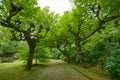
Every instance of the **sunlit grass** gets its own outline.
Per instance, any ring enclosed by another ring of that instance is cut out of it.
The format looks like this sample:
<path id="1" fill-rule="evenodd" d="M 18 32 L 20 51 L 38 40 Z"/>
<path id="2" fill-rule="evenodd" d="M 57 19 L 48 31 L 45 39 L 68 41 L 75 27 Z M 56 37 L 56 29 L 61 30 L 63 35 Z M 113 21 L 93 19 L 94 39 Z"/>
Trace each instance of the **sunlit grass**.
<path id="1" fill-rule="evenodd" d="M 16 61 L 12 63 L 0 63 L 0 80 L 24 80 L 22 79 L 26 77 L 32 72 L 27 72 L 22 69 L 24 69 L 24 65 L 22 61 Z"/>

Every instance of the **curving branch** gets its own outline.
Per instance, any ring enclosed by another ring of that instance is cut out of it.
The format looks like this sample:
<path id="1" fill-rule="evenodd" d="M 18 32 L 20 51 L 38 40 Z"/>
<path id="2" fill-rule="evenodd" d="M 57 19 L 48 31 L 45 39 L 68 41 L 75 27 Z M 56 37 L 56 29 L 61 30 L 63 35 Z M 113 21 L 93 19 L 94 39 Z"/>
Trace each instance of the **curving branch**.
<path id="1" fill-rule="evenodd" d="M 2 19 L 0 19 L 0 24 L 5 27 L 14 29 L 15 30 L 19 32 L 24 32 L 24 30 L 21 30 L 19 27 L 19 26 L 21 23 L 22 22 L 17 20 L 17 22 L 15 19 L 15 24 L 12 24 L 10 21 L 12 18 L 13 17 L 17 14 L 22 10 L 24 9 L 22 7 L 18 7 L 16 6 L 12 3 L 10 4 L 11 8 L 12 9 L 10 9 L 8 17 L 4 20 Z M 16 26 L 16 24 L 17 24 L 17 25 Z"/>
<path id="2" fill-rule="evenodd" d="M 23 8 L 22 7 L 18 7 L 16 6 L 12 3 L 10 4 L 11 8 L 9 12 L 9 16 L 6 18 L 5 23 L 10 23 L 11 18 L 21 11 Z"/>

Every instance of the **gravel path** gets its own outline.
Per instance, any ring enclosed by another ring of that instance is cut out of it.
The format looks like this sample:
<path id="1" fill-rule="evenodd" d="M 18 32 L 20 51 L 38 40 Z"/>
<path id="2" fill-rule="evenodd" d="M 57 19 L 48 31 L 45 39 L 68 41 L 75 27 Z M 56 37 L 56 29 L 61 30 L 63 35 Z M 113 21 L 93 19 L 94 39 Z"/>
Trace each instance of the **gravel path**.
<path id="1" fill-rule="evenodd" d="M 26 80 L 91 80 L 89 79 L 77 71 L 71 67 L 70 66 L 70 65 L 62 61 L 58 60 L 51 60 L 49 66 L 45 68 L 41 69 L 43 70 L 40 69 L 31 74 L 30 76 L 25 79 Z"/>

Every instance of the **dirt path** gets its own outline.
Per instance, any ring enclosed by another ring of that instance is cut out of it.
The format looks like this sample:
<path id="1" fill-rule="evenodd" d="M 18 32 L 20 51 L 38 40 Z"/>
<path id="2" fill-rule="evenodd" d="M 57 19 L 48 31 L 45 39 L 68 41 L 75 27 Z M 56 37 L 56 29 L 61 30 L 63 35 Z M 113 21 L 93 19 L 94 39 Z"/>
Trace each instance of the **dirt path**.
<path id="1" fill-rule="evenodd" d="M 80 73 L 76 71 L 76 70 L 72 68 L 67 64 L 62 61 L 56 60 L 52 60 L 50 63 L 49 67 L 47 67 L 41 70 L 42 69 L 35 71 L 37 72 L 32 73 L 30 76 L 25 79 L 26 80 L 89 80 L 89 79 Z"/>

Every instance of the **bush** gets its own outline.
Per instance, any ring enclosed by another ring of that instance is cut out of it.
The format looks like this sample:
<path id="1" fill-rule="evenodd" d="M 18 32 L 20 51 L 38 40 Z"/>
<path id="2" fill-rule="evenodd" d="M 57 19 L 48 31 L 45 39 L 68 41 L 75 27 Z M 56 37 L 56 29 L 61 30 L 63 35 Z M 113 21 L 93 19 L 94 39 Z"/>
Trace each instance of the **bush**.
<path id="1" fill-rule="evenodd" d="M 16 60 L 15 58 L 11 57 L 2 57 L 1 62 L 3 63 L 8 62 L 12 62 Z"/>
<path id="2" fill-rule="evenodd" d="M 120 49 L 119 49 L 115 51 L 108 57 L 107 58 L 107 62 L 105 66 L 106 69 L 108 73 L 112 75 L 114 77 L 120 77 Z"/>

